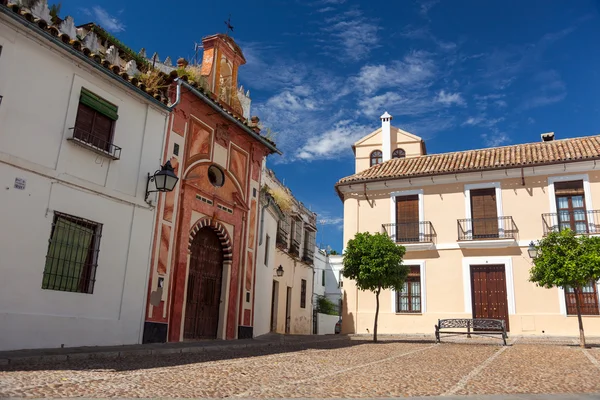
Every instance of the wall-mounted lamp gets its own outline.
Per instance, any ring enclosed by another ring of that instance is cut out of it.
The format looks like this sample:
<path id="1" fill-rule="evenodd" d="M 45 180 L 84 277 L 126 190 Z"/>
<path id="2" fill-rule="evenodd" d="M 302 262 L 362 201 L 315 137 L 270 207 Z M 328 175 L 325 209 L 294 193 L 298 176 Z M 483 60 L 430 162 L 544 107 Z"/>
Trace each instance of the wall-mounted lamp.
<path id="1" fill-rule="evenodd" d="M 169 192 L 173 190 L 179 179 L 175 174 L 172 166 L 170 162 L 171 161 L 167 161 L 164 166 L 163 166 L 152 175 L 148 174 L 147 184 L 146 189 L 145 197 L 145 201 L 147 201 L 149 194 L 153 192 Z M 156 190 L 148 190 L 149 184 L 150 182 L 154 182 Z"/>
<path id="2" fill-rule="evenodd" d="M 281 265 L 276 269 L 276 273 L 278 277 L 282 277 L 284 273 L 284 270 L 282 266 Z"/>
<path id="3" fill-rule="evenodd" d="M 537 258 L 539 252 L 535 245 L 533 241 L 531 241 L 528 248 L 528 253 L 529 257 L 533 259 Z"/>

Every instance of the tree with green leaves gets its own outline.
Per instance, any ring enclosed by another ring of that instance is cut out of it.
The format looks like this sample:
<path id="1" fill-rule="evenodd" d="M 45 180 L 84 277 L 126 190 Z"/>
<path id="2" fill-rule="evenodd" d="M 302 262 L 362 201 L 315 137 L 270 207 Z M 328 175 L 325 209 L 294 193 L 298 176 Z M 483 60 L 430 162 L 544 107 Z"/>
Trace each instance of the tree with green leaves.
<path id="1" fill-rule="evenodd" d="M 401 292 L 410 268 L 402 264 L 405 248 L 396 244 L 385 234 L 381 233 L 372 234 L 368 233 L 357 233 L 353 239 L 349 241 L 344 254 L 343 267 L 343 276 L 355 281 L 357 286 L 361 290 L 366 290 L 374 292 L 376 297 L 376 310 L 374 322 L 373 337 L 374 342 L 377 342 L 377 327 L 379 308 L 379 295 L 383 289 L 393 289 Z"/>
<path id="2" fill-rule="evenodd" d="M 591 282 L 595 283 L 600 277 L 600 237 L 578 235 L 570 229 L 566 229 L 559 232 L 553 232 L 534 245 L 537 253 L 533 260 L 533 266 L 530 271 L 530 281 L 547 288 L 561 287 L 567 290 L 568 286 L 574 291 L 580 336 L 580 347 L 586 347 L 581 311 L 580 296 L 583 288 Z"/>

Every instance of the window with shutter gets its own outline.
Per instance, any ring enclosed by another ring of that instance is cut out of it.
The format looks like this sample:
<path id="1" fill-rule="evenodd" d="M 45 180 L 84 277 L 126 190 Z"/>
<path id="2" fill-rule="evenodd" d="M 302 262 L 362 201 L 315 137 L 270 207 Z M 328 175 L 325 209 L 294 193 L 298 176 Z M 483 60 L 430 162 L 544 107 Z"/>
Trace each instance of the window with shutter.
<path id="1" fill-rule="evenodd" d="M 109 154 L 119 159 L 120 153 L 120 148 L 112 144 L 115 121 L 118 119 L 118 108 L 114 105 L 86 90 L 82 87 L 73 134 L 73 138 L 88 144 L 93 148 Z M 118 148 L 118 156 L 116 153 Z"/>
<path id="2" fill-rule="evenodd" d="M 419 242 L 419 202 L 418 195 L 412 195 L 410 196 L 400 196 L 396 197 L 396 242 L 400 243 L 411 242 Z"/>
<path id="3" fill-rule="evenodd" d="M 488 189 L 483 189 L 471 190 L 471 211 L 473 238 L 477 239 L 490 238 L 499 238 L 498 221 L 496 195 L 495 188 L 490 188 Z"/>

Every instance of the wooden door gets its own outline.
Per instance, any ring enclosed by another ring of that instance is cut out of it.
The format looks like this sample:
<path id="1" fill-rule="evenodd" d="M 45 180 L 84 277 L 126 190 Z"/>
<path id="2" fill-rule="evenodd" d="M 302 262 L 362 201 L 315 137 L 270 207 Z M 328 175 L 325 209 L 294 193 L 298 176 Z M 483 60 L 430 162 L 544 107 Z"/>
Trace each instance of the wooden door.
<path id="1" fill-rule="evenodd" d="M 199 230 L 192 242 L 187 291 L 184 332 L 184 339 L 217 338 L 223 264 L 223 253 L 220 241 L 216 233 L 209 227 L 205 227 Z"/>
<path id="2" fill-rule="evenodd" d="M 491 188 L 487 189 L 470 190 L 471 200 L 471 212 L 473 236 L 474 239 L 497 238 L 499 237 L 497 208 L 495 188 Z"/>
<path id="3" fill-rule="evenodd" d="M 504 320 L 506 325 L 506 330 L 509 331 L 508 303 L 507 296 L 505 274 L 505 269 L 504 265 L 484 265 L 480 266 L 471 266 L 471 291 L 473 318 L 488 318 Z"/>
<path id="4" fill-rule="evenodd" d="M 419 204 L 418 195 L 412 195 L 410 196 L 400 196 L 396 197 L 396 242 L 400 243 L 411 242 L 419 242 Z"/>
<path id="5" fill-rule="evenodd" d="M 291 330 L 291 307 L 292 289 L 291 287 L 287 287 L 286 300 L 286 311 L 285 330 L 285 334 L 289 334 Z"/>
<path id="6" fill-rule="evenodd" d="M 277 322 L 278 302 L 279 284 L 278 282 L 274 280 L 273 283 L 272 288 L 272 292 L 271 315 L 271 332 L 276 332 L 277 330 Z"/>

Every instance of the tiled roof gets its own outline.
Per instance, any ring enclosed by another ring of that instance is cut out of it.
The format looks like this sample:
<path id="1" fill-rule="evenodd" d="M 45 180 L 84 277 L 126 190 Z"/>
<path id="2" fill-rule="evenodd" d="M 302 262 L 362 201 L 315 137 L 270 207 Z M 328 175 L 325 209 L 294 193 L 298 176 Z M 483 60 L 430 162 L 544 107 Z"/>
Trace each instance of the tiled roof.
<path id="1" fill-rule="evenodd" d="M 162 103 L 165 107 L 168 103 L 167 89 L 148 89 L 137 76 L 142 72 L 138 68 L 146 68 L 146 65 L 137 65 L 134 59 L 129 55 L 126 47 L 112 37 L 104 40 L 100 40 L 98 33 L 106 33 L 98 25 L 88 24 L 77 27 L 70 16 L 63 20 L 50 15 L 47 1 L 43 0 L 38 1 L 30 8 L 24 6 L 19 1 L 11 0 L 5 5 L 0 1 L 0 10 L 8 15 L 12 14 L 15 18 L 43 36 L 69 51 L 73 54 L 113 76 L 117 80 L 130 84 L 130 88 L 148 95 L 157 102 Z M 167 79 L 167 74 L 161 73 Z"/>
<path id="2" fill-rule="evenodd" d="M 393 159 L 377 165 L 353 175 L 341 179 L 337 185 L 355 182 L 362 182 L 394 178 L 405 178 L 446 174 L 473 172 L 488 170 L 542 165 L 596 159 L 600 159 L 600 135 L 569 139 L 532 143 L 457 152 L 446 153 L 399 159 Z"/>

